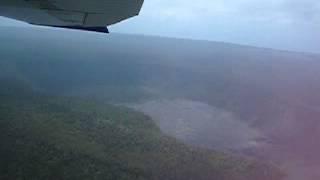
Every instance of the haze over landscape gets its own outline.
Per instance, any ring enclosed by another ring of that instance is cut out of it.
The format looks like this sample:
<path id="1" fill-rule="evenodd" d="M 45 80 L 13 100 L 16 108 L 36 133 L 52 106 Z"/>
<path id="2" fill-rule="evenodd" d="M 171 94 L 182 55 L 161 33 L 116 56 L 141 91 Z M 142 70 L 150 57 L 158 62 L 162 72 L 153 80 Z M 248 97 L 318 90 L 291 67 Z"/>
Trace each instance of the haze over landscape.
<path id="1" fill-rule="evenodd" d="M 33 24 L 43 24 L 51 26 L 83 28 L 87 30 L 110 31 L 112 34 L 105 34 L 32 25 L 0 16 L 0 148 L 0 180 L 18 179 L 113 180 L 300 180 L 320 180 L 320 143 L 318 139 L 320 135 L 320 47 L 320 1 L 314 0 L 197 0 L 145 0 L 139 15 L 119 23 L 113 23 L 138 14 L 143 1 L 112 1 L 80 1 L 19 1 L 1 1 L 1 15 L 23 20 Z"/>
<path id="2" fill-rule="evenodd" d="M 170 179 L 184 179 L 188 177 L 197 177 L 201 174 L 202 179 L 214 179 L 218 177 L 226 179 L 257 179 L 314 180 L 319 179 L 320 160 L 318 155 L 320 144 L 317 140 L 320 130 L 319 118 L 320 108 L 319 83 L 320 56 L 316 54 L 301 53 L 258 48 L 225 43 L 118 34 L 105 35 L 101 34 L 27 27 L 18 28 L 6 27 L 0 28 L 0 41 L 5 43 L 0 45 L 1 56 L 0 67 L 1 93 L 3 110 L 1 118 L 20 119 L 9 112 L 20 111 L 10 106 L 25 107 L 26 117 L 42 117 L 49 120 L 47 124 L 43 124 L 31 118 L 32 127 L 25 125 L 17 126 L 3 121 L 3 127 L 12 127 L 12 131 L 1 135 L 2 142 L 8 142 L 8 147 L 34 148 L 45 147 L 38 152 L 46 152 L 45 148 L 60 147 L 54 153 L 67 152 L 72 154 L 60 156 L 62 160 L 66 157 L 82 159 L 84 164 L 91 162 L 93 169 L 87 170 L 99 177 L 102 169 L 110 162 L 120 163 L 115 167 L 123 179 L 136 177 L 141 177 L 157 179 L 163 172 Z M 39 133 L 49 131 L 44 135 L 45 141 L 54 142 L 47 146 L 42 145 L 43 139 L 37 139 L 38 144 L 20 145 L 20 134 L 9 136 L 17 128 L 29 130 L 24 132 L 33 138 Z M 192 174 L 185 174 L 191 167 L 180 167 L 184 159 L 173 158 L 177 161 L 160 161 L 161 157 L 190 157 L 191 152 L 186 147 L 200 148 L 193 157 L 199 162 Z M 135 149 L 133 155 L 127 153 L 137 146 L 129 146 L 132 137 L 145 140 L 136 144 L 146 143 L 149 154 L 145 157 L 140 157 L 142 150 Z M 125 140 L 123 145 L 113 146 L 102 140 L 110 137 Z M 108 153 L 116 153 L 128 155 L 126 159 L 108 159 Z M 119 123 L 100 120 L 105 118 L 105 113 L 116 119 L 125 119 Z M 169 166 L 182 170 L 173 176 L 173 172 L 161 168 Z M 144 167 L 150 162 L 143 159 L 155 160 L 160 166 Z M 0 177 L 9 178 L 15 166 L 10 169 Z M 31 104 L 30 108 L 18 102 L 20 97 Z M 211 165 L 220 156 L 225 164 Z M 72 172 L 82 167 L 71 165 L 67 168 Z M 130 167 L 123 167 L 122 161 L 129 161 Z M 247 161 L 256 161 L 259 163 L 245 166 Z M 53 126 L 62 129 L 59 133 L 54 133 Z M 119 134 L 99 134 L 99 132 L 119 132 Z M 127 108 L 128 116 L 123 115 L 123 106 Z M 7 150 L 1 147 L 2 159 Z M 98 103 L 98 105 L 88 105 L 86 101 Z M 9 144 L 15 137 L 18 144 Z M 54 116 L 60 124 L 50 121 Z M 170 151 L 155 151 L 171 147 Z M 264 177 L 259 167 L 267 171 Z M 143 126 L 135 127 L 138 122 L 143 122 Z M 74 133 L 75 142 L 68 132 Z M 211 152 L 208 154 L 201 154 L 202 150 Z M 68 146 L 68 138 L 74 143 Z M 0 165 L 11 162 L 10 158 Z M 21 162 L 27 157 L 19 156 Z M 229 156 L 218 154 L 213 153 L 222 152 Z M 86 179 L 88 174 L 84 173 L 82 178 Z M 48 117 L 40 114 L 51 114 Z M 45 104 L 47 108 L 39 108 Z M 80 117 L 88 117 L 85 121 Z M 168 140 L 162 136 L 173 138 Z M 160 145 L 154 148 L 154 143 Z M 102 162 L 97 159 L 107 159 Z M 248 171 L 253 166 L 253 172 Z M 47 175 L 44 170 L 43 177 Z M 116 175 L 109 178 L 120 177 Z"/>

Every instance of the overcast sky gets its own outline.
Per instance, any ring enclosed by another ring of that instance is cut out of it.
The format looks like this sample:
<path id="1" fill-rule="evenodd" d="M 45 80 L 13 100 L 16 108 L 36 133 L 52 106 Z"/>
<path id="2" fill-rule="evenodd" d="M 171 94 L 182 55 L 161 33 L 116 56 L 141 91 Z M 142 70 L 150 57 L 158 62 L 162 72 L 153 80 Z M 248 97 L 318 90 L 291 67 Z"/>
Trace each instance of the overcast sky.
<path id="1" fill-rule="evenodd" d="M 146 0 L 140 16 L 134 18 L 113 26 L 110 28 L 112 32 L 116 32 L 140 34 L 166 36 L 173 37 L 199 39 L 229 42 L 280 49 L 285 49 L 299 51 L 308 51 L 320 53 L 320 0 L 196 0 Z M 1 24 L 15 24 L 6 20 L 0 19 Z"/>

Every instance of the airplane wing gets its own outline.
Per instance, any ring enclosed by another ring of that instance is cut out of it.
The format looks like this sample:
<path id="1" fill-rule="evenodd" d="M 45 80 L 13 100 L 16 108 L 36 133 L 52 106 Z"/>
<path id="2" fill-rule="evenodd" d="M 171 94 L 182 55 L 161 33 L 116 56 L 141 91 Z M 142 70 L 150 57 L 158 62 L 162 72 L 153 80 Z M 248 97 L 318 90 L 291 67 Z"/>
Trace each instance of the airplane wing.
<path id="1" fill-rule="evenodd" d="M 0 0 L 0 16 L 6 17 L 26 22 L 31 24 L 56 27 L 80 29 L 85 30 L 103 32 L 108 32 L 107 26 L 117 23 L 121 21 L 138 15 L 143 4 L 144 0 Z"/>

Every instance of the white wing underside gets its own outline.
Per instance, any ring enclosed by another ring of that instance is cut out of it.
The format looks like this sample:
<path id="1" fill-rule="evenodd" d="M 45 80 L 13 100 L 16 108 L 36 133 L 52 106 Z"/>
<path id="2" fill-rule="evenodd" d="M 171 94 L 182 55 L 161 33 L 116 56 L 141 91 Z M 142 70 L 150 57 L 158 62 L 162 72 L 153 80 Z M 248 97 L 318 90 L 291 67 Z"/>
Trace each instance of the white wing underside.
<path id="1" fill-rule="evenodd" d="M 2 16 L 15 19 L 33 24 L 53 26 L 70 26 L 93 27 L 104 27 L 116 23 L 134 16 L 138 15 L 143 4 L 143 0 L 0 0 L 0 16 Z"/>

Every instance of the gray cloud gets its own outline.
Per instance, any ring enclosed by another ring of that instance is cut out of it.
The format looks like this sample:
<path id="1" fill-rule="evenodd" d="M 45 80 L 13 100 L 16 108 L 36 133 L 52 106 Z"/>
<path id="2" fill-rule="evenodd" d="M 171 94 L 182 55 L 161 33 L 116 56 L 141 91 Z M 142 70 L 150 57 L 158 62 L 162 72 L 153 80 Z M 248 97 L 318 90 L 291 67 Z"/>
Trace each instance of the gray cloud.
<path id="1" fill-rule="evenodd" d="M 312 0 L 288 0 L 283 3 L 283 9 L 285 10 L 292 15 L 294 16 L 292 17 L 298 17 L 306 21 L 314 21 L 319 23 L 320 13 L 320 1 Z"/>
<path id="2" fill-rule="evenodd" d="M 320 1 L 314 0 L 197 0 L 196 2 L 192 0 L 146 0 L 143 15 L 148 16 L 148 18 L 159 19 L 163 20 L 167 18 L 172 18 L 175 20 L 183 20 L 197 18 L 222 17 L 227 18 L 233 18 L 255 20 L 277 20 L 281 22 L 293 21 L 297 21 L 301 19 L 308 21 L 314 21 L 320 16 Z"/>
<path id="3" fill-rule="evenodd" d="M 319 48 L 320 36 L 320 1 L 316 0 L 199 0 L 195 1 L 191 0 L 146 0 L 143 10 L 140 16 L 121 24 L 113 26 L 111 30 L 118 32 L 146 34 L 165 36 L 222 41 L 274 48 L 301 51 L 305 51 L 320 52 Z"/>

